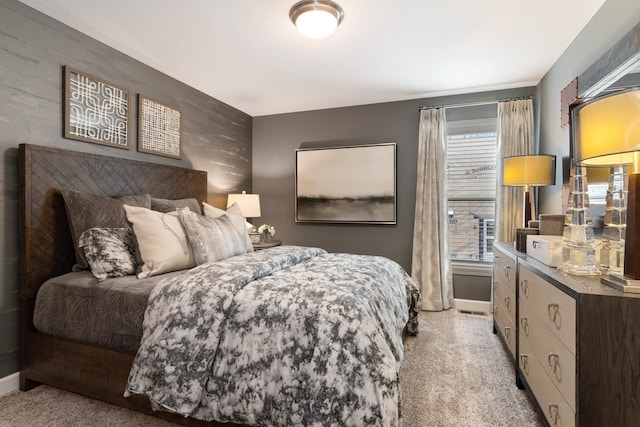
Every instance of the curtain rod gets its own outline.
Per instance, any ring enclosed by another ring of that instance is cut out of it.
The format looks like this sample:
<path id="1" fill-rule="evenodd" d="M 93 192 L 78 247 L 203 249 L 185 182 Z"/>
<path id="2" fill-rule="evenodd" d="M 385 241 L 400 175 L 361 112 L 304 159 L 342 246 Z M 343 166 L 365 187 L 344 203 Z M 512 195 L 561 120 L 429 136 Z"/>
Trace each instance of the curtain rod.
<path id="1" fill-rule="evenodd" d="M 424 106 L 420 106 L 418 111 L 435 108 L 452 108 L 469 107 L 476 106 L 493 104 L 501 102 L 505 102 L 519 100 L 532 99 L 532 96 L 525 96 L 523 97 L 518 97 L 502 99 L 490 101 L 481 101 L 462 103 L 450 104 L 446 105 Z"/>

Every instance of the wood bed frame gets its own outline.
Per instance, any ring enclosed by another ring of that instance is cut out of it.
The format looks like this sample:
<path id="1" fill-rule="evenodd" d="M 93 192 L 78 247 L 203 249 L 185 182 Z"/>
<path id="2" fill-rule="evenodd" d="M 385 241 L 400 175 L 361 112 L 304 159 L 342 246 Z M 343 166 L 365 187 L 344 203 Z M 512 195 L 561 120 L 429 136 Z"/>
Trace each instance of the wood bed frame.
<path id="1" fill-rule="evenodd" d="M 69 272 L 76 260 L 62 196 L 59 190 L 65 188 L 98 195 L 113 196 L 148 193 L 157 198 L 176 199 L 195 197 L 200 202 L 207 200 L 207 172 L 189 169 L 21 143 L 19 150 L 19 213 L 20 259 L 19 282 L 20 317 L 20 389 L 26 391 L 40 384 L 45 384 L 187 425 L 230 426 L 234 424 L 207 423 L 165 412 L 153 412 L 148 399 L 141 396 L 123 397 L 134 354 L 127 353 L 42 334 L 34 329 L 33 318 L 35 298 L 39 288 L 47 279 Z"/>

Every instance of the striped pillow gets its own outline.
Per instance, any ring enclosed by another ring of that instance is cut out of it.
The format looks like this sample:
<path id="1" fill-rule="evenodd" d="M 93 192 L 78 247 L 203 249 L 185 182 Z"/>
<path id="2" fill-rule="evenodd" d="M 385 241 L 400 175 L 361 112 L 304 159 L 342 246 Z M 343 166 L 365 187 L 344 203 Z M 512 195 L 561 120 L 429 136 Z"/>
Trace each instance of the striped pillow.
<path id="1" fill-rule="evenodd" d="M 229 216 L 224 215 L 214 219 L 199 215 L 193 212 L 188 208 L 180 208 L 178 212 L 180 220 L 184 228 L 197 265 L 220 260 L 234 256 L 246 253 L 246 248 L 243 238 L 234 226 Z"/>

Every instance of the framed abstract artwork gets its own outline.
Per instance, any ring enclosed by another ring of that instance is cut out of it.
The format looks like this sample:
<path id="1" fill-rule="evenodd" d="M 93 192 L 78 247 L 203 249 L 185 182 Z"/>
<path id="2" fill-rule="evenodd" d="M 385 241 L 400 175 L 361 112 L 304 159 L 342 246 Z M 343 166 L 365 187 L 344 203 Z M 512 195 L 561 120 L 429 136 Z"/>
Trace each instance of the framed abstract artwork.
<path id="1" fill-rule="evenodd" d="M 64 71 L 65 76 L 64 99 L 64 137 L 83 141 L 129 149 L 131 144 L 129 132 L 130 122 L 130 109 L 129 104 L 130 94 L 127 90 L 88 74 L 65 66 Z"/>
<path id="2" fill-rule="evenodd" d="M 396 224 L 396 143 L 385 143 L 384 144 L 349 146 L 325 148 L 296 149 L 296 195 L 295 222 L 367 223 L 378 224 Z"/>
<path id="3" fill-rule="evenodd" d="M 182 156 L 182 115 L 180 111 L 164 104 L 139 94 L 138 99 L 138 151 L 180 159 Z"/>

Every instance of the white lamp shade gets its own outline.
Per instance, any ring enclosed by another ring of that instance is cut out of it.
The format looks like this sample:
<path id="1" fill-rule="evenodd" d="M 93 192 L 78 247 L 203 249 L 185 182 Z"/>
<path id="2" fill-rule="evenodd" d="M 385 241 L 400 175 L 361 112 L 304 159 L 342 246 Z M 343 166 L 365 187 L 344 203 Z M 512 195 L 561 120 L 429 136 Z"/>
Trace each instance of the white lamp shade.
<path id="1" fill-rule="evenodd" d="M 636 89 L 629 91 L 621 92 L 592 100 L 575 108 L 573 112 L 574 140 L 574 160 L 584 165 L 591 166 L 604 166 L 634 163 L 634 157 L 640 148 L 640 90 Z"/>
<path id="2" fill-rule="evenodd" d="M 555 184 L 555 169 L 556 157 L 553 155 L 525 155 L 521 156 L 515 156 L 503 158 L 502 170 L 503 174 L 503 185 L 508 186 L 546 186 Z"/>
<path id="3" fill-rule="evenodd" d="M 227 207 L 229 207 L 235 203 L 238 205 L 242 213 L 245 218 L 260 217 L 261 215 L 259 196 L 258 194 L 247 194 L 243 190 L 243 194 L 229 194 L 227 201 Z"/>

